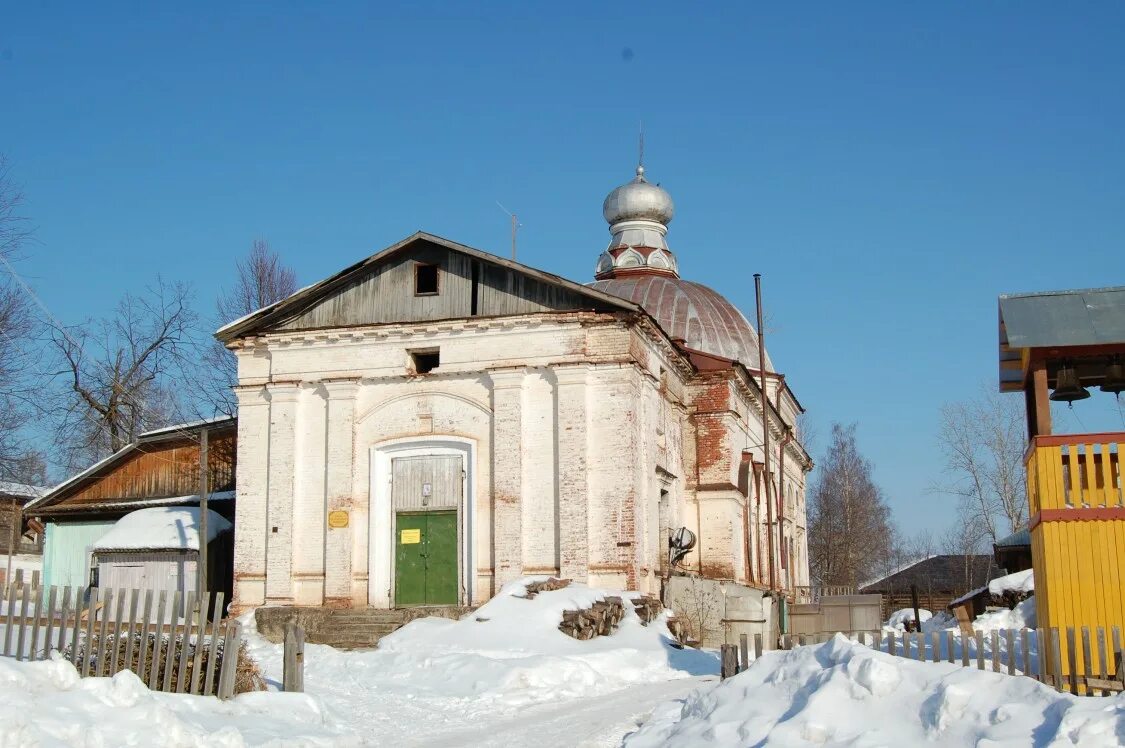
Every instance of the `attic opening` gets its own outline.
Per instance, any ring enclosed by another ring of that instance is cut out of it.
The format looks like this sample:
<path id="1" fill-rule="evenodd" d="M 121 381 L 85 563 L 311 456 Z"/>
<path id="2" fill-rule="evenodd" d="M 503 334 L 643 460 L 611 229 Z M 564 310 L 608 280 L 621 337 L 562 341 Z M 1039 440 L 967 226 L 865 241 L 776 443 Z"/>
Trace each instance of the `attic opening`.
<path id="1" fill-rule="evenodd" d="M 439 282 L 438 265 L 419 262 L 415 264 L 415 296 L 437 295 L 439 292 Z"/>
<path id="2" fill-rule="evenodd" d="M 425 349 L 408 351 L 410 359 L 410 367 L 413 374 L 425 374 L 429 373 L 440 366 L 440 355 L 438 347 L 430 349 Z"/>

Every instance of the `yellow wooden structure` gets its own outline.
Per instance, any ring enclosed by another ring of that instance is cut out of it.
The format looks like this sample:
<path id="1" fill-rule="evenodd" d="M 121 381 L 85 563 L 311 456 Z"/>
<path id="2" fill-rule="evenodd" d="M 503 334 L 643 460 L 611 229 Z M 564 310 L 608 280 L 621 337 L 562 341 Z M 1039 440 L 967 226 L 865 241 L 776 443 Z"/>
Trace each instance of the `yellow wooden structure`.
<path id="1" fill-rule="evenodd" d="M 1077 371 L 1079 387 L 1095 397 L 1113 397 L 1121 384 L 1115 377 L 1125 351 L 1125 288 L 1000 297 L 1000 390 L 1024 392 L 1026 401 L 1029 443 L 1025 458 L 1038 627 L 1061 629 L 1059 658 L 1064 676 L 1098 675 L 1100 664 L 1095 658 L 1088 673 L 1082 656 L 1068 649 L 1066 630 L 1074 627 L 1080 650 L 1082 627 L 1088 628 L 1093 650 L 1097 652 L 1101 633 L 1106 643 L 1107 669 L 1113 672 L 1112 637 L 1113 626 L 1125 631 L 1125 485 L 1122 474 L 1125 432 L 1074 434 L 1051 434 L 1050 393 L 1058 387 L 1058 372 L 1065 366 Z"/>

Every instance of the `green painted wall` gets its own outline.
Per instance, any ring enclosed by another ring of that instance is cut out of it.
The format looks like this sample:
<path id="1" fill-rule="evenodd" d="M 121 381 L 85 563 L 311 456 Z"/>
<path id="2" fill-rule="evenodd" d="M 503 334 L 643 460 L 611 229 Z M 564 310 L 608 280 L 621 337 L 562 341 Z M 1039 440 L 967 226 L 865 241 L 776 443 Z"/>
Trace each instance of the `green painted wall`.
<path id="1" fill-rule="evenodd" d="M 43 557 L 44 585 L 83 587 L 89 582 L 90 547 L 115 524 L 115 520 L 81 522 L 47 523 Z"/>

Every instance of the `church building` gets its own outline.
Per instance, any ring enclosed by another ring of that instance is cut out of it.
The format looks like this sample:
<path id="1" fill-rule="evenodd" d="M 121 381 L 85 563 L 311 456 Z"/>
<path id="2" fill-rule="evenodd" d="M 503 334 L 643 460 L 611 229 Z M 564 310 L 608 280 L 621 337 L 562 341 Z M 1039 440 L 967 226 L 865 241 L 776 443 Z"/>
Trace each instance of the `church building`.
<path id="1" fill-rule="evenodd" d="M 593 282 L 580 283 L 430 234 L 418 233 L 215 333 L 238 357 L 237 490 L 234 563 L 234 610 L 266 605 L 347 607 L 476 606 L 521 575 L 555 575 L 595 585 L 659 594 L 669 576 L 695 575 L 754 590 L 808 586 L 805 487 L 812 464 L 795 429 L 802 407 L 768 356 L 760 361 L 757 332 L 742 313 L 714 290 L 682 278 L 665 236 L 673 216 L 673 200 L 638 168 L 635 179 L 610 192 L 602 207 L 612 238 L 597 260 Z M 692 550 L 672 565 L 668 539 L 683 527 L 697 538 Z M 768 420 L 771 473 L 764 472 L 763 399 Z"/>

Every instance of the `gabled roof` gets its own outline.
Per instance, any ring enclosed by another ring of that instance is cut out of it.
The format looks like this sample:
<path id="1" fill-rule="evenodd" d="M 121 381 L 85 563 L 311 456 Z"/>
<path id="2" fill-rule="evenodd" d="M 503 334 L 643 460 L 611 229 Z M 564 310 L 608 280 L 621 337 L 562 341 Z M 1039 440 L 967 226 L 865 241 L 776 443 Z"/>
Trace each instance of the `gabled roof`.
<path id="1" fill-rule="evenodd" d="M 628 311 L 641 311 L 639 306 L 618 296 L 593 289 L 558 276 L 484 251 L 424 232 L 419 231 L 403 240 L 319 282 L 301 289 L 285 299 L 228 324 L 215 332 L 215 337 L 225 342 L 266 330 L 273 324 L 281 321 L 309 307 L 381 262 L 419 242 L 427 242 L 524 275 L 539 281 L 562 288 L 596 302 L 600 305 Z"/>
<path id="2" fill-rule="evenodd" d="M 224 416 L 160 428 L 141 434 L 135 441 L 50 489 L 34 500 L 24 506 L 24 512 L 34 509 L 41 509 L 52 504 L 66 492 L 84 481 L 94 478 L 137 453 L 145 451 L 145 446 L 186 436 L 194 436 L 205 427 L 216 430 L 234 427 L 237 422 L 236 417 Z"/>
<path id="3" fill-rule="evenodd" d="M 41 496 L 47 492 L 48 488 L 13 482 L 0 481 L 0 496 L 13 498 L 25 501 L 29 499 L 34 499 Z"/>
<path id="4" fill-rule="evenodd" d="M 863 584 L 857 591 L 864 593 L 909 591 L 911 583 L 917 585 L 920 595 L 928 591 L 954 593 L 965 591 L 965 571 L 966 555 L 937 555 L 918 561 L 883 578 Z M 992 555 L 969 555 L 970 580 L 974 587 L 1004 573 L 995 565 Z"/>

